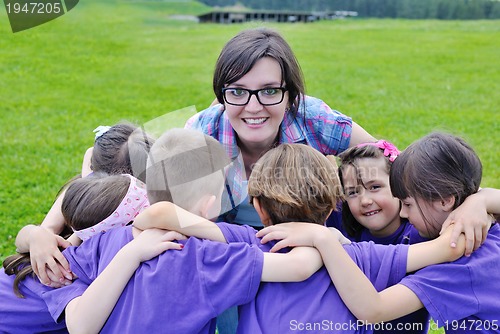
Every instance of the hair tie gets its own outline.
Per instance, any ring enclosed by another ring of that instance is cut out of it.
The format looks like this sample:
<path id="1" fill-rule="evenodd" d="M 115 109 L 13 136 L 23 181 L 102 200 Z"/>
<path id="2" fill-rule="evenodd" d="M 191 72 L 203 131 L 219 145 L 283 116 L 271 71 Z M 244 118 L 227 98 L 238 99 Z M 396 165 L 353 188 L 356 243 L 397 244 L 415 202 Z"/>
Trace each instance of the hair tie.
<path id="1" fill-rule="evenodd" d="M 359 144 L 355 147 L 362 148 L 360 147 L 370 146 L 374 146 L 379 148 L 383 151 L 383 155 L 387 157 L 389 157 L 389 161 L 392 162 L 397 158 L 400 153 L 400 152 L 395 145 L 385 140 L 380 140 L 376 142 L 368 142 Z"/>
<path id="2" fill-rule="evenodd" d="M 129 174 L 121 174 L 130 178 L 130 184 L 127 193 L 119 205 L 113 213 L 105 219 L 97 224 L 88 228 L 77 231 L 73 230 L 76 235 L 83 241 L 84 241 L 97 234 L 102 233 L 117 227 L 122 227 L 126 225 L 132 220 L 149 205 L 145 184 Z"/>
<path id="3" fill-rule="evenodd" d="M 96 140 L 109 130 L 112 127 L 108 126 L 101 126 L 103 125 L 99 126 L 95 129 L 93 131 L 95 134 L 95 140 Z"/>

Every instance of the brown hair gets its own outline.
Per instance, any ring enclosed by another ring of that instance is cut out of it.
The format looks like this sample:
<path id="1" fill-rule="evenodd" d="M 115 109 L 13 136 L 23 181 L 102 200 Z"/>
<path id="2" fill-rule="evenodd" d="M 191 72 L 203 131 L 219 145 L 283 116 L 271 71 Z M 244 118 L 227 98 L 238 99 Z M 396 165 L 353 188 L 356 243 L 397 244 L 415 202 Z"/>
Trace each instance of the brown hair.
<path id="1" fill-rule="evenodd" d="M 350 166 L 354 168 L 357 176 L 357 185 L 366 188 L 361 178 L 358 163 L 359 159 L 370 158 L 384 158 L 387 175 L 389 175 L 391 169 L 392 163 L 386 155 L 384 157 L 383 150 L 376 146 L 370 144 L 359 147 L 358 146 L 352 147 L 346 150 L 339 155 L 340 160 L 339 177 L 343 189 L 344 187 L 344 180 L 343 176 L 347 167 Z M 346 200 L 342 204 L 342 226 L 350 237 L 358 237 L 365 228 L 365 227 L 358 222 L 353 215 Z"/>
<path id="2" fill-rule="evenodd" d="M 204 195 L 217 195 L 218 199 L 224 183 L 224 169 L 229 163 L 229 158 L 222 146 L 217 140 L 198 131 L 189 129 L 171 129 L 158 138 L 151 149 L 146 172 L 147 188 L 148 197 L 151 204 L 161 201 L 169 201 L 189 211 L 194 204 Z M 216 177 L 219 172 L 221 177 Z"/>
<path id="3" fill-rule="evenodd" d="M 61 208 L 62 213 L 67 225 L 59 235 L 64 238 L 68 238 L 72 233 L 72 229 L 79 230 L 93 226 L 105 219 L 114 212 L 126 195 L 130 182 L 130 178 L 123 175 L 108 175 L 104 173 L 93 173 L 86 177 L 75 179 L 67 184 Z M 29 253 L 20 253 L 9 256 L 5 259 L 3 263 L 6 275 L 16 275 L 13 284 L 14 293 L 19 297 L 24 297 L 21 293 L 19 287 L 20 282 L 28 275 L 35 276 L 31 265 Z"/>
<path id="4" fill-rule="evenodd" d="M 281 67 L 282 81 L 288 92 L 288 103 L 290 112 L 295 116 L 297 113 L 301 98 L 305 93 L 305 88 L 303 76 L 300 66 L 294 54 L 289 45 L 279 33 L 270 29 L 264 28 L 250 29 L 244 30 L 231 39 L 224 47 L 221 52 L 216 63 L 213 80 L 213 88 L 218 101 L 222 104 L 224 103 L 222 90 L 225 86 L 235 82 L 248 73 L 253 67 L 257 61 L 265 57 L 270 57 L 277 61 Z"/>
<path id="5" fill-rule="evenodd" d="M 69 185 L 62 202 L 61 210 L 67 225 L 71 228 L 78 231 L 93 226 L 102 221 L 113 213 L 119 205 L 127 193 L 130 182 L 130 177 L 123 175 L 109 175 L 102 173 L 93 173 L 87 177 L 76 180 Z"/>
<path id="6" fill-rule="evenodd" d="M 264 154 L 258 161 L 252 171 L 248 184 L 248 192 L 251 200 L 258 198 L 261 206 L 270 216 L 273 224 L 297 221 L 308 222 L 323 224 L 331 211 L 336 209 L 337 202 L 343 198 L 336 169 L 330 161 L 318 151 L 313 148 L 303 144 L 282 144 Z"/>
<path id="7" fill-rule="evenodd" d="M 478 191 L 482 176 L 482 165 L 480 159 L 469 144 L 459 137 L 444 133 L 432 133 L 411 144 L 394 162 L 390 174 L 390 184 L 393 195 L 401 200 L 411 197 L 429 202 L 446 199 L 452 195 L 455 199 L 454 208 L 458 207 L 468 196 Z M 424 215 L 423 217 L 428 226 L 432 226 Z M 419 205 L 420 213 L 424 213 Z"/>
<path id="8" fill-rule="evenodd" d="M 145 180 L 145 171 L 148 152 L 154 140 L 150 137 L 139 127 L 131 123 L 123 122 L 113 126 L 96 139 L 94 143 L 94 147 L 91 159 L 91 169 L 95 172 L 101 171 L 110 174 L 129 174 L 134 176 L 144 182 Z"/>

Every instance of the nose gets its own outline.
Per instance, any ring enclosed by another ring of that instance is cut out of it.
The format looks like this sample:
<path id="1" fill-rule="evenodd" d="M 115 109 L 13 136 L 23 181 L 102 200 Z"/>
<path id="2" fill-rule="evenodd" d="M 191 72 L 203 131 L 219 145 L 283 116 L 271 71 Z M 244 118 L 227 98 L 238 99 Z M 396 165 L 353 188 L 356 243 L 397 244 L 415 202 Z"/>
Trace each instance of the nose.
<path id="1" fill-rule="evenodd" d="M 246 105 L 245 108 L 248 112 L 257 112 L 261 111 L 263 107 L 261 103 L 258 101 L 257 96 L 256 94 L 252 94 L 250 97 L 250 99 Z"/>
<path id="2" fill-rule="evenodd" d="M 369 195 L 367 191 L 360 191 L 360 193 L 358 194 L 361 206 L 368 206 L 372 204 L 373 202 L 373 201 Z"/>
<path id="3" fill-rule="evenodd" d="M 408 214 L 407 209 L 404 204 L 403 206 L 402 204 L 400 211 L 400 217 L 403 218 L 407 219 L 408 218 Z"/>

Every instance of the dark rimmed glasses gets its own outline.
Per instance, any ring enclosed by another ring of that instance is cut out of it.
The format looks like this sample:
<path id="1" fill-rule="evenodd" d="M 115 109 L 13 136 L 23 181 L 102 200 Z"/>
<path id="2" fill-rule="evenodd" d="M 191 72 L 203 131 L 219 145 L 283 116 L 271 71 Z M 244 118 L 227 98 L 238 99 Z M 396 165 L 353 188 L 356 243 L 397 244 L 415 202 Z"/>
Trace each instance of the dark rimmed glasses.
<path id="1" fill-rule="evenodd" d="M 257 90 L 252 90 L 240 88 L 223 88 L 222 91 L 225 102 L 231 105 L 238 106 L 244 106 L 249 102 L 252 95 L 256 96 L 259 103 L 264 106 L 269 106 L 278 104 L 282 102 L 286 91 L 286 89 L 282 87 L 270 87 Z"/>

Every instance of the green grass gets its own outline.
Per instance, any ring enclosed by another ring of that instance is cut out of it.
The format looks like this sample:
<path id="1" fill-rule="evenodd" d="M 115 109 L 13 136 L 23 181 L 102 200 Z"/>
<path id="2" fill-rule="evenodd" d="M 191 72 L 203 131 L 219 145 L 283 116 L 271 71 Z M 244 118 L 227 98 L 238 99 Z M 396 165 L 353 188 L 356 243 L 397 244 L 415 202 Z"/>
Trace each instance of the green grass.
<path id="1" fill-rule="evenodd" d="M 60 186 L 79 170 L 83 153 L 93 142 L 92 130 L 98 125 L 111 125 L 123 119 L 143 123 L 171 111 L 194 105 L 199 110 L 209 105 L 214 97 L 211 87 L 213 67 L 219 52 L 226 41 L 240 30 L 258 25 L 258 23 L 227 25 L 205 24 L 169 19 L 170 14 L 199 14 L 209 10 L 196 2 L 121 2 L 88 0 L 81 2 L 69 13 L 51 22 L 29 30 L 13 34 L 10 29 L 4 7 L 0 5 L 0 114 L 2 165 L 0 172 L 0 259 L 14 251 L 13 239 L 22 226 L 42 220 Z M 401 148 L 433 130 L 446 130 L 465 137 L 476 149 L 484 164 L 483 186 L 500 187 L 499 125 L 500 85 L 500 69 L 498 65 L 500 21 L 343 20 L 308 24 L 265 24 L 279 30 L 287 39 L 295 51 L 305 75 L 308 94 L 321 98 L 334 108 L 348 114 L 374 136 L 391 140 Z"/>

